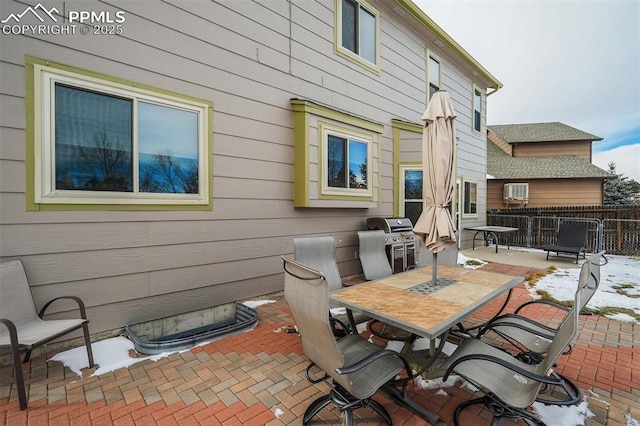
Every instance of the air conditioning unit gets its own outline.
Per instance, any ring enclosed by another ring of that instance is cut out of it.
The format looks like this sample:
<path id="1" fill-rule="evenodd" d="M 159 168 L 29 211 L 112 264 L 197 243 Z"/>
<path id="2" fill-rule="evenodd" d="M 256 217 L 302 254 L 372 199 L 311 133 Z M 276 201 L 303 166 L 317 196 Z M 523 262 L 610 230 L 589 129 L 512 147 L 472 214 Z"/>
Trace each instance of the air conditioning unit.
<path id="1" fill-rule="evenodd" d="M 503 199 L 511 201 L 528 201 L 529 195 L 529 183 L 509 183 L 504 185 Z"/>

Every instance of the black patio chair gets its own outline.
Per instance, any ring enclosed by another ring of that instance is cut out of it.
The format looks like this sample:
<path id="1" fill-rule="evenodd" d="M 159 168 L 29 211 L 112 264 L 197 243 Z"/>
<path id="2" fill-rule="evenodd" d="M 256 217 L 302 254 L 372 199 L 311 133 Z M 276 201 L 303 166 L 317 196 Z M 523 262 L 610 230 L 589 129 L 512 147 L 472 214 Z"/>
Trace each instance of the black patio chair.
<path id="1" fill-rule="evenodd" d="M 560 223 L 555 244 L 547 245 L 544 249 L 547 253 L 546 260 L 549 260 L 549 252 L 555 252 L 558 257 L 560 253 L 575 254 L 577 264 L 581 253 L 585 257 L 587 234 L 587 223 Z"/>
<path id="2" fill-rule="evenodd" d="M 326 382 L 330 387 L 330 394 L 322 396 L 311 403 L 304 413 L 302 424 L 305 425 L 325 407 L 332 403 L 344 413 L 346 425 L 353 425 L 353 411 L 359 408 L 366 407 L 373 409 L 388 425 L 392 424 L 390 415 L 382 405 L 371 398 L 384 385 L 399 385 L 406 386 L 412 379 L 411 367 L 403 356 L 395 351 L 382 349 L 357 334 L 349 334 L 339 339 L 335 337 L 329 317 L 329 288 L 326 278 L 319 272 L 290 259 L 283 257 L 283 266 L 285 274 L 284 294 L 301 337 L 304 354 L 311 362 L 306 371 L 307 379 L 312 383 Z M 322 376 L 317 378 L 311 378 L 312 371 Z"/>

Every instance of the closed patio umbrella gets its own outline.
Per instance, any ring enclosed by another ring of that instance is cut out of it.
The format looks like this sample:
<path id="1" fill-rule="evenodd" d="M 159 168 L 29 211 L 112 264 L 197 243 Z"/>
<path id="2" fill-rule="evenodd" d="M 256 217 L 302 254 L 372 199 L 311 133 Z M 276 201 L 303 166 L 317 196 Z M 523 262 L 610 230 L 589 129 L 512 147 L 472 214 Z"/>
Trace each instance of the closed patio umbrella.
<path id="1" fill-rule="evenodd" d="M 425 199 L 425 206 L 413 230 L 424 242 L 426 246 L 433 254 L 433 275 L 432 284 L 437 284 L 437 253 L 456 243 L 455 229 L 448 206 L 452 198 L 454 183 L 453 169 L 456 135 L 454 121 L 456 115 L 449 94 L 445 91 L 438 91 L 432 96 L 422 117 L 425 123 L 423 133 L 422 156 L 423 178 L 423 192 Z"/>

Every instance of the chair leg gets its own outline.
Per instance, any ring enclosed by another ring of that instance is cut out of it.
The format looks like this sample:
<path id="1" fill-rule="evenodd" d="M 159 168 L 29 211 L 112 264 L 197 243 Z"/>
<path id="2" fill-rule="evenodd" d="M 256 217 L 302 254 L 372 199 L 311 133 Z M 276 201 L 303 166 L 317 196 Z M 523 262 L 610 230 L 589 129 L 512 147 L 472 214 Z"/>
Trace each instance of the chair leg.
<path id="1" fill-rule="evenodd" d="M 313 417 L 325 407 L 330 404 L 332 400 L 330 395 L 325 395 L 312 402 L 306 410 L 303 416 L 303 426 L 308 424 Z"/>
<path id="2" fill-rule="evenodd" d="M 85 344 L 87 350 L 87 354 L 89 363 L 89 368 L 93 368 L 94 366 L 94 361 L 92 349 L 91 344 L 89 331 L 87 322 L 86 322 L 81 326 L 83 327 Z"/>
<path id="3" fill-rule="evenodd" d="M 353 426 L 353 410 L 346 410 L 345 413 L 345 426 Z"/>
<path id="4" fill-rule="evenodd" d="M 372 399 L 370 400 L 369 401 L 369 407 L 377 413 L 388 425 L 392 425 L 392 420 L 388 412 L 381 404 L 376 401 Z"/>
<path id="5" fill-rule="evenodd" d="M 19 348 L 15 342 L 11 343 L 12 348 L 12 352 L 14 372 L 19 402 L 20 410 L 25 410 L 27 407 L 27 399 L 24 378 L 22 369 L 22 365 Z"/>
<path id="6" fill-rule="evenodd" d="M 454 424 L 455 426 L 459 426 L 460 425 L 459 420 L 459 416 L 462 411 L 463 410 L 469 406 L 484 403 L 484 397 L 481 397 L 469 400 L 468 400 L 461 403 L 457 406 L 454 412 Z"/>
<path id="7" fill-rule="evenodd" d="M 558 398 L 552 399 L 543 398 L 539 396 L 535 400 L 546 405 L 565 406 L 576 405 L 581 401 L 582 394 L 578 387 L 566 377 L 554 371 L 551 371 L 550 376 L 556 379 L 562 380 L 561 388 L 565 395 L 565 398 L 561 399 Z M 540 394 L 545 393 L 553 394 L 554 386 L 544 392 L 540 392 Z"/>
<path id="8" fill-rule="evenodd" d="M 459 416 L 462 411 L 471 405 L 484 404 L 485 406 L 493 416 L 491 424 L 493 426 L 497 426 L 501 425 L 504 418 L 511 419 L 521 419 L 527 424 L 531 425 L 546 426 L 546 424 L 534 416 L 525 409 L 519 409 L 506 406 L 493 398 L 489 395 L 485 395 L 480 397 L 463 402 L 457 406 L 454 412 L 454 422 L 455 426 L 459 426 Z"/>

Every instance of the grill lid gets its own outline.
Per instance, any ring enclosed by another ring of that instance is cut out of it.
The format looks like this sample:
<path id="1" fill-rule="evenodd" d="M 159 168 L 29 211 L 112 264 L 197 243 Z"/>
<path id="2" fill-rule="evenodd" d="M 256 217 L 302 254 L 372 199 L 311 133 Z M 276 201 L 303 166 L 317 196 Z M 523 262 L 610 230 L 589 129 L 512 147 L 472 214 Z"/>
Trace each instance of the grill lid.
<path id="1" fill-rule="evenodd" d="M 374 230 L 378 229 L 382 230 L 386 233 L 392 233 L 413 231 L 413 227 L 410 218 L 403 218 L 395 217 L 389 218 L 377 217 L 367 218 L 367 228 L 370 230 Z"/>

